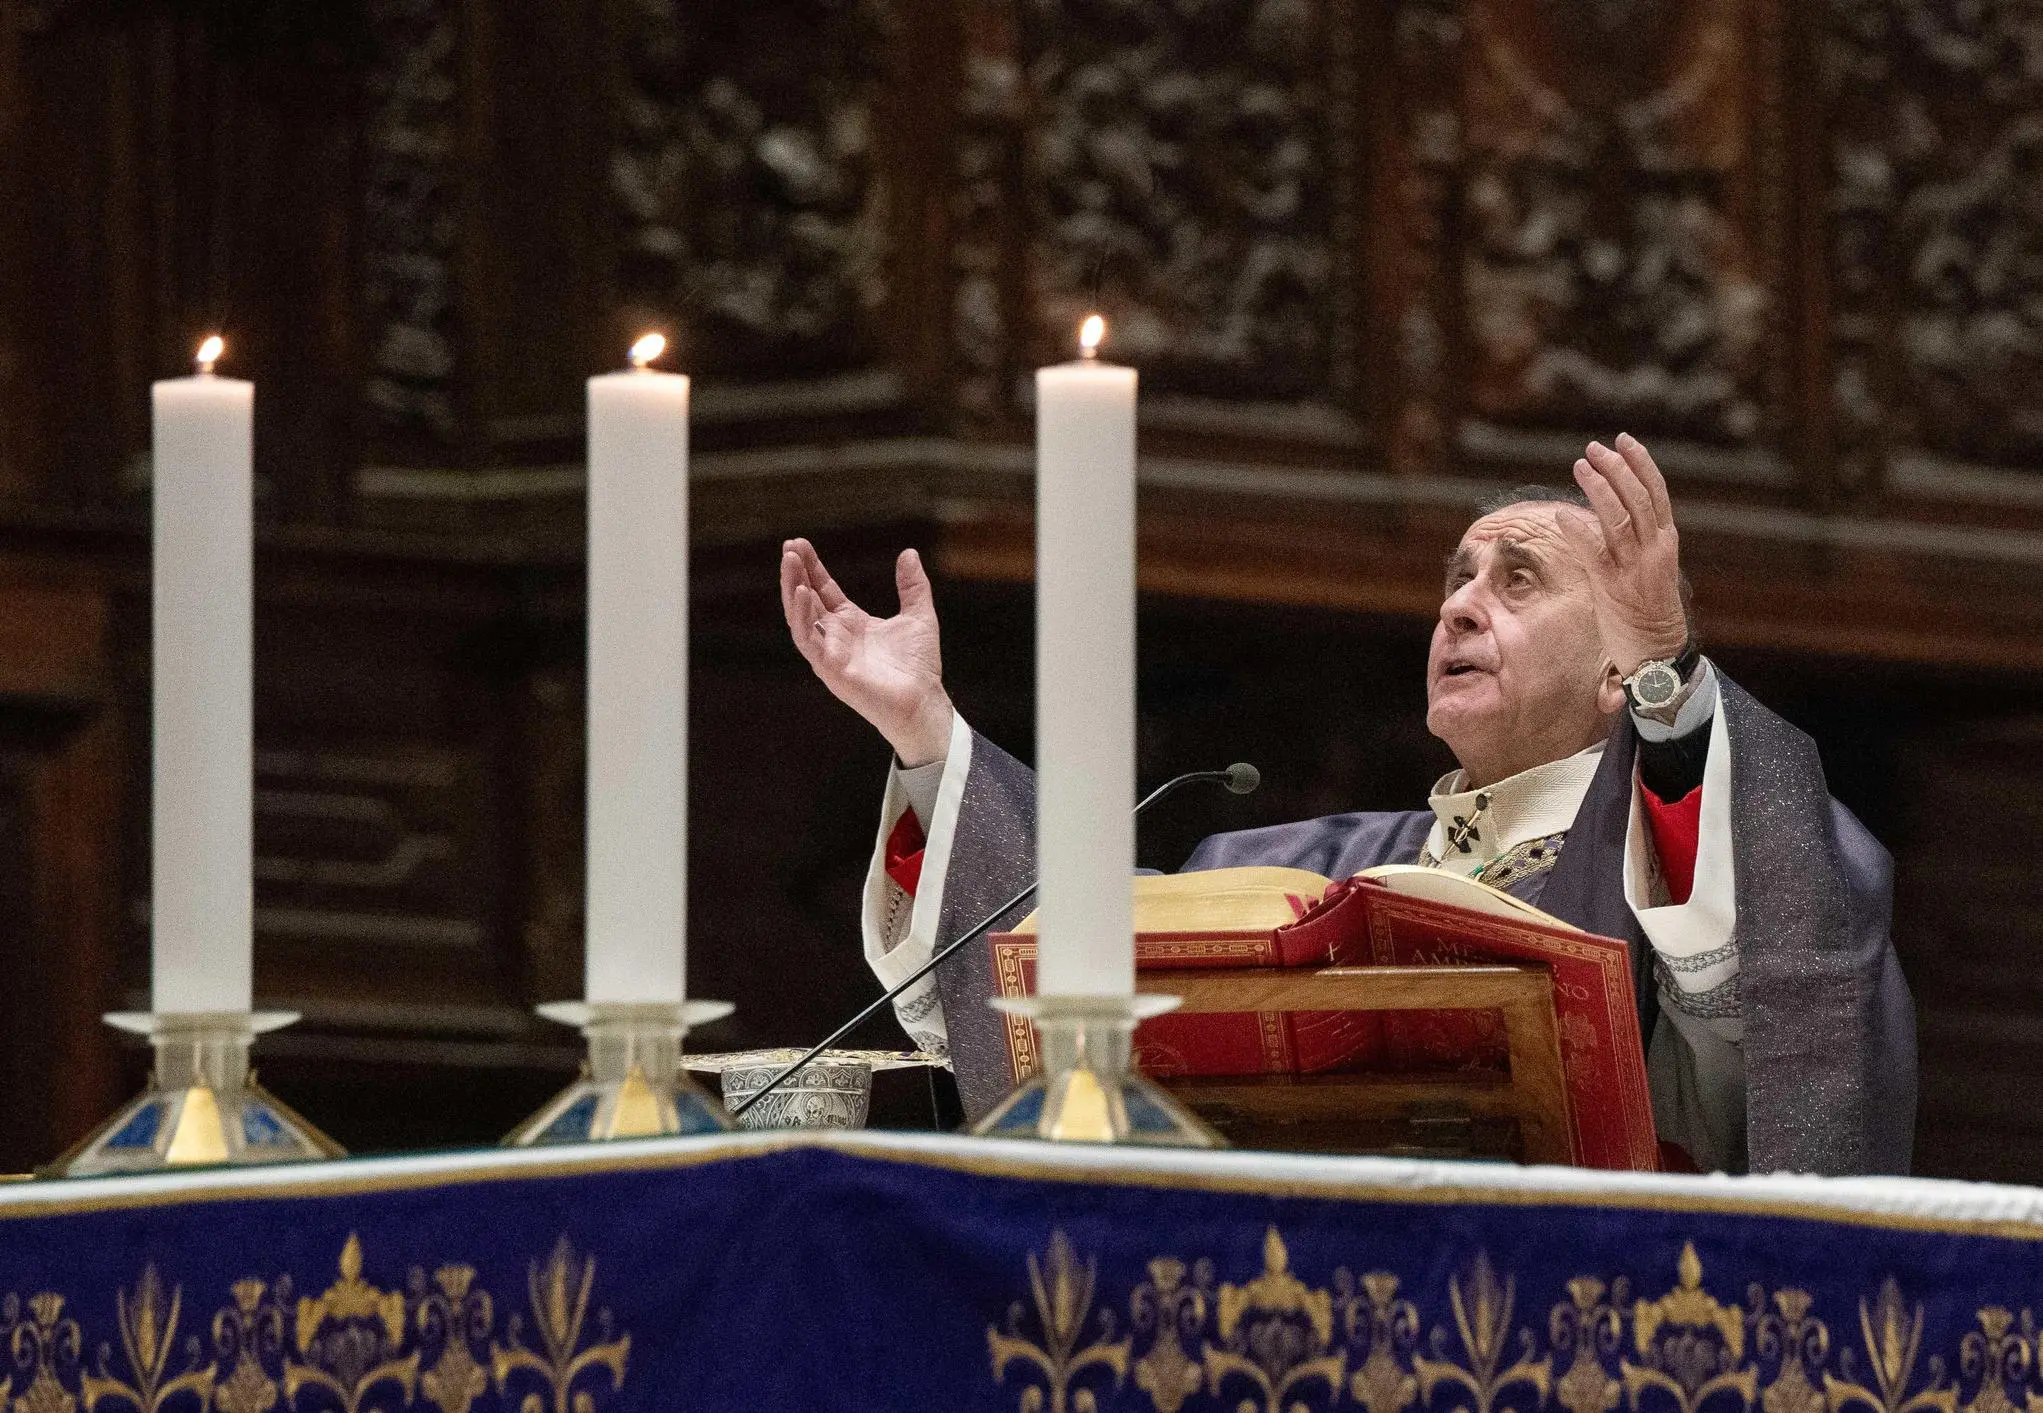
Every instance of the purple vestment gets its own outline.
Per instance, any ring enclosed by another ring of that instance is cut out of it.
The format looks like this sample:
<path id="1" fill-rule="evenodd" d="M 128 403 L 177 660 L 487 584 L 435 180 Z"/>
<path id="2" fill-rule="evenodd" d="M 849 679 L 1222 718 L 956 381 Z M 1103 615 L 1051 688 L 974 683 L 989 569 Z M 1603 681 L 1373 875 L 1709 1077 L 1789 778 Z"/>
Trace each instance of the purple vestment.
<path id="1" fill-rule="evenodd" d="M 1829 797 L 1815 743 L 1718 673 L 1731 749 L 1731 819 L 1737 909 L 1738 985 L 1747 1087 L 1747 1150 L 1751 1170 L 1830 1174 L 1905 1173 L 1911 1157 L 1916 1087 L 1914 1008 L 1890 941 L 1891 858 L 1850 812 Z M 1637 741 L 1628 716 L 1621 716 L 1552 871 L 1524 879 L 1509 890 L 1568 922 L 1631 943 L 1643 1034 L 1650 1040 L 1657 1015 L 1651 948 L 1624 895 L 1623 873 Z M 1034 873 L 1034 780 L 1030 771 L 984 738 L 976 738 L 947 873 L 936 946 L 946 945 L 1025 884 Z M 1339 879 L 1376 864 L 1415 862 L 1434 818 L 1430 811 L 1354 813 L 1210 837 L 1187 860 L 1186 870 L 1253 865 L 1294 866 Z M 984 1004 L 996 992 L 989 945 L 968 946 L 938 972 L 954 1068 L 969 1116 L 984 1114 L 1009 1088 L 1001 1019 Z"/>

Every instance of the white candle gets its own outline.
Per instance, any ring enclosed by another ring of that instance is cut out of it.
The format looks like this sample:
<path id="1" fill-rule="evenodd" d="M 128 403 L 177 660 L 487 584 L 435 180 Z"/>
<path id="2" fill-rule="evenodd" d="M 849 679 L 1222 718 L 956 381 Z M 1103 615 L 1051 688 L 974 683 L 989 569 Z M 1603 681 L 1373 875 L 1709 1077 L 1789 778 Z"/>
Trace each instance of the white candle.
<path id="1" fill-rule="evenodd" d="M 213 375 L 211 367 L 224 349 L 216 336 L 200 346 L 197 376 L 157 382 L 153 388 L 153 576 L 152 1007 L 158 1012 L 244 1012 L 251 1008 L 252 851 L 252 383 Z"/>
<path id="2" fill-rule="evenodd" d="M 1136 371 L 1087 359 L 1037 371 L 1037 726 L 1039 893 L 1038 993 L 1045 995 L 1130 995 L 1134 986 L 1132 912 L 1134 749 Z M 1095 315 L 1087 320 L 1081 340 L 1090 355 L 1105 330 Z"/>
<path id="3" fill-rule="evenodd" d="M 594 377 L 588 381 L 588 706 L 586 998 L 587 1002 L 678 1002 L 685 999 L 689 378 L 648 368 L 664 348 L 664 338 L 650 334 L 633 347 L 633 370 Z"/>

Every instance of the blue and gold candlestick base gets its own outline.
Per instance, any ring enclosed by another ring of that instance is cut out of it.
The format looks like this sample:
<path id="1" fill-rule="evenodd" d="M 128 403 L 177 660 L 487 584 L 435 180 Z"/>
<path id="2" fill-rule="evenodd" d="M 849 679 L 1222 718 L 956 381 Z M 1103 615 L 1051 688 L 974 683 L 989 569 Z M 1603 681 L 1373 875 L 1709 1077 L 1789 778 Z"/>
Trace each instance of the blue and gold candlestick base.
<path id="1" fill-rule="evenodd" d="M 1157 1085 L 1143 1077 L 1132 1064 L 1133 1034 L 1137 1023 L 1178 1006 L 1178 997 L 1146 995 L 1128 996 L 1042 996 L 992 999 L 993 1008 L 1032 1020 L 1041 1038 L 1042 1068 L 974 1127 L 975 1136 L 1055 1141 L 1188 1148 L 1226 1147 L 1222 1137 Z"/>
<path id="2" fill-rule="evenodd" d="M 588 1057 L 580 1077 L 505 1138 L 504 1147 L 522 1147 L 729 1131 L 735 1124 L 720 1102 L 696 1083 L 681 1063 L 682 1041 L 689 1029 L 721 1018 L 732 1011 L 731 1003 L 694 1001 L 678 1003 L 553 1003 L 536 1008 L 541 1017 L 579 1027 L 588 1041 Z"/>
<path id="3" fill-rule="evenodd" d="M 254 1036 L 297 1021 L 295 1012 L 227 1012 L 223 1013 L 113 1013 L 104 1017 L 109 1025 L 147 1038 L 157 1053 L 148 1089 L 77 1145 L 39 1171 L 40 1176 L 59 1177 L 154 1172 L 194 1167 L 255 1165 L 344 1157 L 344 1150 L 256 1083 L 248 1061 Z"/>

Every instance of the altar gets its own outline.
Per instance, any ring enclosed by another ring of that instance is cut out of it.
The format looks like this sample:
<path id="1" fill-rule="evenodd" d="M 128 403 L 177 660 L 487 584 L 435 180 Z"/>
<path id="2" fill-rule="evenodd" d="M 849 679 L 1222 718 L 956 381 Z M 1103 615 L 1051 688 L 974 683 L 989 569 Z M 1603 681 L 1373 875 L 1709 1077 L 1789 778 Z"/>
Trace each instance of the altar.
<path id="1" fill-rule="evenodd" d="M 1368 1413 L 1845 1413 L 2001 1413 L 2038 1404 L 2036 1292 L 2043 1281 L 2043 1191 L 1912 1179 L 1694 1178 L 1240 1151 L 1169 1153 L 886 1133 L 758 1133 L 513 1152 L 476 1152 L 16 1185 L 0 1193 L 0 1306 L 8 1357 L 0 1387 L 11 1410 L 403 1410 L 605 1413 L 655 1409 L 1364 1410 Z"/>

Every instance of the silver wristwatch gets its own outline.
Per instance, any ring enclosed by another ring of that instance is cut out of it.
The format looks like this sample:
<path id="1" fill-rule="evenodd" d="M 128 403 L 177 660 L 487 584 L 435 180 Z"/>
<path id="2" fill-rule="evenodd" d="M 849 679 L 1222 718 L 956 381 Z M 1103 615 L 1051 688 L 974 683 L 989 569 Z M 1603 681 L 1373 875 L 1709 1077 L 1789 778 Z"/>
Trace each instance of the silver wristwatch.
<path id="1" fill-rule="evenodd" d="M 1651 659 L 1642 664 L 1621 683 L 1631 707 L 1641 715 L 1671 725 L 1690 692 L 1701 657 L 1699 646 L 1691 638 L 1679 654 L 1670 659 Z"/>

